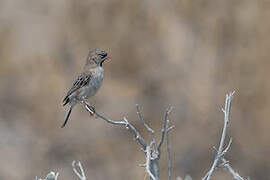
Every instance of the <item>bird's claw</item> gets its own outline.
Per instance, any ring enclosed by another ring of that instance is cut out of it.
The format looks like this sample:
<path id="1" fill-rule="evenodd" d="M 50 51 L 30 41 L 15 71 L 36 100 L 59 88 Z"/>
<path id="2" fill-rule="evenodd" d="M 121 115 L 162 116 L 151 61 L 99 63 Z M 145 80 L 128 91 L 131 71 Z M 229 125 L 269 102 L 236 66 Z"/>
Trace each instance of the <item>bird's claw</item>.
<path id="1" fill-rule="evenodd" d="M 88 112 L 93 116 L 94 115 L 96 111 L 95 108 L 95 107 L 88 105 L 87 105 L 90 111 Z"/>

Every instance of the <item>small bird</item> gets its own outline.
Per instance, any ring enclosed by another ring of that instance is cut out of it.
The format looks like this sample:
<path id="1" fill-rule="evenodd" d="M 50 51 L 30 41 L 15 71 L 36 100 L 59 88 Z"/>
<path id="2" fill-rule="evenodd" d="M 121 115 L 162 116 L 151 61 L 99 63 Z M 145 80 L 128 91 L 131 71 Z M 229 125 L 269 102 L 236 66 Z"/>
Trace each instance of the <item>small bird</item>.
<path id="1" fill-rule="evenodd" d="M 83 71 L 79 77 L 77 79 L 69 91 L 68 91 L 66 96 L 63 100 L 63 106 L 64 106 L 69 103 L 69 107 L 67 112 L 65 116 L 64 122 L 61 127 L 63 128 L 66 124 L 68 120 L 71 113 L 73 107 L 79 102 L 83 102 L 90 97 L 95 95 L 101 86 L 103 81 L 104 75 L 103 62 L 108 59 L 108 55 L 106 51 L 102 50 L 95 49 L 95 50 L 89 52 Z M 95 111 L 94 107 L 91 107 L 91 111 L 95 112 Z"/>

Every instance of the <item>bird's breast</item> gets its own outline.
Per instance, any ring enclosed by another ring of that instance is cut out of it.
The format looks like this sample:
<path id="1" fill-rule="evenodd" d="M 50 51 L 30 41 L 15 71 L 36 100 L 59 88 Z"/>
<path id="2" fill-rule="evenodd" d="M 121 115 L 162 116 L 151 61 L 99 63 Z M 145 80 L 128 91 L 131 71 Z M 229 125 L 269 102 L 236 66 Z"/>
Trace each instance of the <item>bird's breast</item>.
<path id="1" fill-rule="evenodd" d="M 96 94 L 97 90 L 98 91 L 102 84 L 104 77 L 104 71 L 102 67 L 99 67 L 92 71 L 92 75 L 90 81 L 88 85 L 83 88 L 85 88 L 84 91 L 84 98 L 87 98 Z"/>
<path id="2" fill-rule="evenodd" d="M 104 77 L 104 71 L 102 67 L 97 68 L 95 71 L 94 71 L 92 75 L 93 75 L 93 79 L 91 79 L 90 83 L 92 84 L 94 89 L 98 90 L 102 84 Z"/>

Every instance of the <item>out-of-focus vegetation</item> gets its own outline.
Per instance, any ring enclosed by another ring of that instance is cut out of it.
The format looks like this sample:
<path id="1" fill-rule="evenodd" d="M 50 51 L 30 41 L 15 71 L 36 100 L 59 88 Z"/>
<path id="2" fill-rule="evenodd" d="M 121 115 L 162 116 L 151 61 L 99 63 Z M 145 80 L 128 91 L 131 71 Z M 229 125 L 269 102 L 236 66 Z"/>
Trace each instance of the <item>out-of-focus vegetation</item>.
<path id="1" fill-rule="evenodd" d="M 76 107 L 66 128 L 60 128 L 65 112 L 61 104 L 62 99 L 81 70 L 89 49 L 98 48 L 108 50 L 113 58 L 105 64 L 105 78 L 103 86 L 96 96 L 90 100 L 97 110 L 116 120 L 125 116 L 138 128 L 144 136 L 148 135 L 140 124 L 136 116 L 135 103 L 140 104 L 147 123 L 159 132 L 162 114 L 169 104 L 175 107 L 170 120 L 177 127 L 171 132 L 173 176 L 191 174 L 193 178 L 198 179 L 203 176 L 210 166 L 214 153 L 210 147 L 217 144 L 223 123 L 223 115 L 220 109 L 223 104 L 225 92 L 236 90 L 232 113 L 232 123 L 229 134 L 234 138 L 233 147 L 228 154 L 230 162 L 239 173 L 252 179 L 267 180 L 270 176 L 269 140 L 270 136 L 269 110 L 270 96 L 269 70 L 270 44 L 270 2 L 263 0 L 237 1 L 231 0 L 224 1 L 204 0 L 174 0 L 170 1 L 150 0 L 127 1 L 121 0 L 94 0 L 90 1 L 62 0 L 1 0 L 0 5 L 0 156 L 2 164 L 0 168 L 0 179 L 32 179 L 51 170 L 58 171 L 61 179 L 69 179 L 74 176 L 70 168 L 72 160 L 81 160 L 89 179 L 131 179 L 144 179 L 145 171 L 137 165 L 144 161 L 144 155 L 138 149 L 139 147 L 127 131 L 112 126 L 98 119 L 92 117 L 80 106 Z M 217 171 L 215 179 L 225 180 L 231 178 L 225 171 Z M 167 163 L 161 160 L 161 179 L 167 178 Z"/>

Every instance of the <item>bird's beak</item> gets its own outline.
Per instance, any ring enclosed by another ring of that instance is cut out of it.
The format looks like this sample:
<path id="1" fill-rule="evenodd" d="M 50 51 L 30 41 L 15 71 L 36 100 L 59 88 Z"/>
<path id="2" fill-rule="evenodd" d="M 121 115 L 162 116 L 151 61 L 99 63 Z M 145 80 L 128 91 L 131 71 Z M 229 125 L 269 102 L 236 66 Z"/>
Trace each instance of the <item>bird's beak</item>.
<path id="1" fill-rule="evenodd" d="M 108 55 L 107 55 L 104 60 L 111 59 L 112 57 Z"/>
<path id="2" fill-rule="evenodd" d="M 102 62 L 109 60 L 107 59 L 111 59 L 111 57 L 110 56 L 107 56 L 103 58 Z"/>

